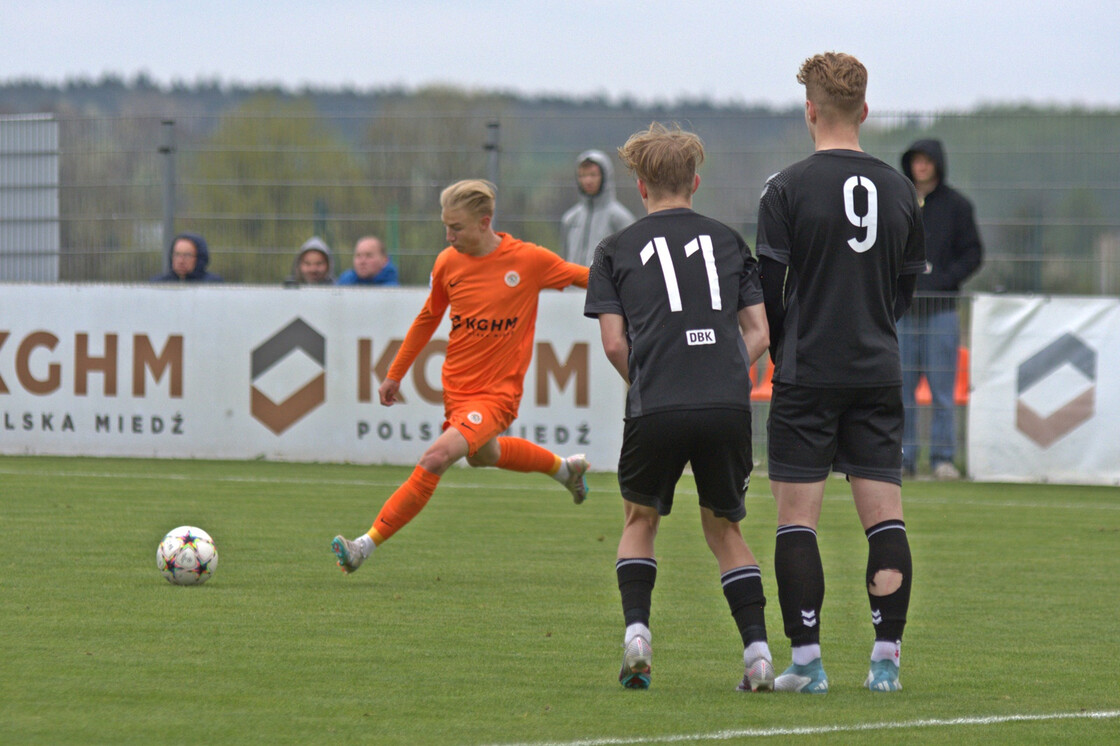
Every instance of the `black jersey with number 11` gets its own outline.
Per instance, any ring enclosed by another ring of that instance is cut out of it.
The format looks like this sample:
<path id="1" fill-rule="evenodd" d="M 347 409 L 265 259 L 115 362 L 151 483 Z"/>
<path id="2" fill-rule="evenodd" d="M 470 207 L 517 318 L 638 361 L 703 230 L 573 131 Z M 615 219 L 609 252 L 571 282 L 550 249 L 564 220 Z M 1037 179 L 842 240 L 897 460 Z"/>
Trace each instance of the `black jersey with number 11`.
<path id="1" fill-rule="evenodd" d="M 630 382 L 625 413 L 630 418 L 667 410 L 718 408 L 750 409 L 749 357 L 737 322 L 740 309 L 763 302 L 757 264 L 742 236 L 727 226 L 684 207 L 655 212 L 604 240 L 597 249 L 590 273 L 584 315 L 616 314 L 624 317 L 631 347 L 628 366 Z"/>
<path id="2" fill-rule="evenodd" d="M 771 331 L 771 339 L 778 339 L 773 381 L 817 387 L 869 387 L 901 384 L 901 369 L 894 313 L 898 276 L 925 270 L 924 234 L 917 194 L 909 180 L 884 162 L 861 151 L 823 149 L 769 178 L 759 203 L 757 253 L 786 265 L 784 329 Z"/>

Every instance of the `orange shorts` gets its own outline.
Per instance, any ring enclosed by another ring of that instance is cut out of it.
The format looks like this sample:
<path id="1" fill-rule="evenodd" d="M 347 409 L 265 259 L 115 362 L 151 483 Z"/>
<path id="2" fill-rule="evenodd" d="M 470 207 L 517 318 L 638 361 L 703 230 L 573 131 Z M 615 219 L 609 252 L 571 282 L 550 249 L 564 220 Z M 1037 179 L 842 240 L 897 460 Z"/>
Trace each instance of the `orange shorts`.
<path id="1" fill-rule="evenodd" d="M 443 429 L 454 428 L 467 440 L 469 448 L 467 456 L 474 456 L 480 448 L 509 428 L 517 414 L 506 407 L 491 400 L 476 399 L 452 403 L 448 402 L 445 414 L 446 420 L 443 425 Z"/>

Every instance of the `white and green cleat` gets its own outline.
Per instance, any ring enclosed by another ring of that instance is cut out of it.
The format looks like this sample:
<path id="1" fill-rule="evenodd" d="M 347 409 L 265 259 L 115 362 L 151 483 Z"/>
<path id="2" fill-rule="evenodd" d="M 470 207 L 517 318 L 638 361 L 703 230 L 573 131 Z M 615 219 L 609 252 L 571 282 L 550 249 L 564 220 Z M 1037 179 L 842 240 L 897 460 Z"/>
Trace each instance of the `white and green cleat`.
<path id="1" fill-rule="evenodd" d="M 650 683 L 652 649 L 649 641 L 638 634 L 625 645 L 623 661 L 619 676 L 619 681 L 624 687 L 634 689 L 649 689 Z"/>
<path id="2" fill-rule="evenodd" d="M 871 661 L 868 677 L 865 682 L 865 687 L 872 691 L 881 692 L 890 692 L 902 690 L 902 686 L 899 679 L 899 666 L 890 660 Z"/>
<path id="3" fill-rule="evenodd" d="M 334 538 L 331 543 L 332 550 L 337 558 L 337 563 L 344 573 L 350 574 L 356 571 L 362 564 L 366 558 L 363 554 L 357 542 L 349 540 L 340 535 Z"/>
<path id="4" fill-rule="evenodd" d="M 822 666 L 820 657 L 804 665 L 793 664 L 775 679 L 774 690 L 812 694 L 820 694 L 827 693 L 829 686 L 828 678 Z"/>

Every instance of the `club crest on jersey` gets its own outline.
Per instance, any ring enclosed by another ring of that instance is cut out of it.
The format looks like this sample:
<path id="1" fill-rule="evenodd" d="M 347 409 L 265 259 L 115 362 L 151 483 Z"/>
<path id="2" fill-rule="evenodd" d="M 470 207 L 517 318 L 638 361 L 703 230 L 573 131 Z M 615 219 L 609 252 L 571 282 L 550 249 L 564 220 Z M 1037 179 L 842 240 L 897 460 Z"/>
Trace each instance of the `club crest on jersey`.
<path id="1" fill-rule="evenodd" d="M 520 276 L 518 272 L 514 271 L 508 271 L 505 276 L 504 279 L 507 286 L 512 288 L 517 286 L 520 282 Z"/>
<path id="2" fill-rule="evenodd" d="M 714 329 L 696 329 L 686 331 L 687 344 L 690 346 L 716 344 Z"/>
<path id="3" fill-rule="evenodd" d="M 478 425 L 482 423 L 483 418 L 481 413 L 476 411 L 471 411 L 467 416 L 468 421 L 474 425 Z"/>

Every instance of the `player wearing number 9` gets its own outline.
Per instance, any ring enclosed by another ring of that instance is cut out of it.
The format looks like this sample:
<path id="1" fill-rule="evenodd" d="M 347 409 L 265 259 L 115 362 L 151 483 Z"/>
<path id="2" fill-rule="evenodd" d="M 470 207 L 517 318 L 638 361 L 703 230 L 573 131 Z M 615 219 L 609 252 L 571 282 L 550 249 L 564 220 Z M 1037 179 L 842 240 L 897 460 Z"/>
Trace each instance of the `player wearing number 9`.
<path id="1" fill-rule="evenodd" d="M 901 371 L 896 323 L 912 300 L 917 275 L 926 267 L 921 210 L 912 184 L 897 170 L 861 150 L 858 132 L 869 111 L 865 99 L 867 71 L 854 56 L 829 52 L 807 59 L 796 77 L 806 90 L 805 120 L 816 151 L 767 180 L 759 205 L 757 247 L 774 363 L 773 392 L 768 429 L 768 469 L 778 511 L 775 570 L 785 631 L 792 645 L 792 665 L 775 681 L 777 690 L 824 693 L 829 685 L 821 664 L 820 637 L 824 581 L 816 532 L 826 480 L 831 469 L 847 475 L 868 543 L 867 588 L 875 634 L 867 687 L 875 691 L 897 691 L 900 643 L 909 603 L 912 566 L 901 505 L 902 430 Z"/>

